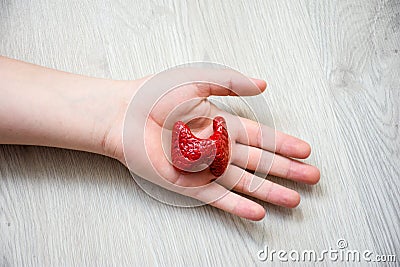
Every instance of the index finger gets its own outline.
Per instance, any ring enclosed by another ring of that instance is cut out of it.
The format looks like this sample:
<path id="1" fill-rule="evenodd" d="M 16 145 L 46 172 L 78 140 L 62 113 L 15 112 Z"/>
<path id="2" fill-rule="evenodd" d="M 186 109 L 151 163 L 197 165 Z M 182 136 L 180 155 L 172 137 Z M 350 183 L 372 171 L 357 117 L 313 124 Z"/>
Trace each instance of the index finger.
<path id="1" fill-rule="evenodd" d="M 270 127 L 245 118 L 239 117 L 245 128 L 246 133 L 242 131 L 238 133 L 237 137 L 237 141 L 240 143 L 256 147 L 261 148 L 268 151 L 274 152 L 287 157 L 291 157 L 303 159 L 308 157 L 311 152 L 311 148 L 309 144 L 303 140 L 276 130 Z"/>
<path id="2" fill-rule="evenodd" d="M 231 135 L 235 141 L 242 144 L 251 146 L 279 154 L 286 157 L 291 157 L 301 159 L 307 158 L 311 152 L 311 148 L 309 144 L 303 140 L 276 130 L 270 127 L 252 120 L 231 114 L 216 108 L 213 110 L 214 116 L 219 115 L 224 117 L 227 121 L 228 129 L 232 134 Z"/>

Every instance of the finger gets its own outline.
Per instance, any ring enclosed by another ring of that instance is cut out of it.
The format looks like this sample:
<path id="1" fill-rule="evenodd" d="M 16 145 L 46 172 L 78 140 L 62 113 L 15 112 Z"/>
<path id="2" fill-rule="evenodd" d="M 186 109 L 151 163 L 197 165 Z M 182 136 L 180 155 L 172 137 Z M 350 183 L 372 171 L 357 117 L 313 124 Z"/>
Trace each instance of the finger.
<path id="1" fill-rule="evenodd" d="M 238 216 L 244 218 L 256 221 L 261 220 L 265 215 L 265 210 L 262 206 L 257 203 L 239 195 L 226 189 L 226 188 L 215 182 L 213 182 L 195 191 L 190 191 L 189 196 L 190 196 L 201 201 L 217 208 Z"/>
<path id="2" fill-rule="evenodd" d="M 230 80 L 220 84 L 206 83 L 197 83 L 196 86 L 198 91 L 197 92 L 198 96 L 203 97 L 207 97 L 212 95 L 217 96 L 251 96 L 261 94 L 266 89 L 267 85 L 265 81 L 263 80 L 252 78 L 248 78 L 248 81 L 236 81 Z"/>
<path id="3" fill-rule="evenodd" d="M 285 207 L 292 208 L 297 206 L 300 202 L 300 196 L 297 192 L 293 190 L 272 182 L 261 178 L 246 171 L 236 166 L 231 165 L 224 176 L 216 181 L 227 188 L 231 188 L 235 191 L 248 195 L 269 203 Z M 251 185 L 254 183 L 260 185 L 253 189 Z"/>
<path id="4" fill-rule="evenodd" d="M 215 182 L 209 182 L 205 184 L 196 186 L 194 184 L 190 184 L 190 178 L 197 178 L 189 175 L 185 178 L 181 177 L 182 181 L 173 183 L 171 179 L 166 179 L 157 175 L 153 177 L 146 177 L 146 179 L 166 189 L 198 200 L 202 202 L 246 219 L 255 220 L 261 220 L 265 215 L 265 210 L 261 205 L 227 190 L 226 188 Z"/>
<path id="5" fill-rule="evenodd" d="M 195 77 L 199 78 L 198 83 L 195 83 L 197 89 L 197 93 L 199 97 L 207 97 L 211 95 L 224 96 L 248 96 L 257 95 L 265 91 L 267 85 L 265 81 L 260 79 L 250 78 L 234 70 L 226 69 L 222 70 L 208 69 L 203 69 L 196 72 Z"/>
<path id="6" fill-rule="evenodd" d="M 308 184 L 316 184 L 320 178 L 320 170 L 314 166 L 307 164 L 279 155 L 257 148 L 236 143 L 232 148 L 232 163 L 243 168 L 258 172 L 272 175 Z"/>
<path id="7" fill-rule="evenodd" d="M 218 109 L 214 109 L 214 115 L 220 115 L 226 118 L 228 128 L 235 138 L 237 142 L 247 145 L 260 148 L 269 151 L 277 153 L 283 156 L 303 159 L 308 157 L 311 152 L 311 148 L 308 143 L 296 137 L 285 134 L 270 127 L 249 119 L 233 115 L 227 112 Z"/>

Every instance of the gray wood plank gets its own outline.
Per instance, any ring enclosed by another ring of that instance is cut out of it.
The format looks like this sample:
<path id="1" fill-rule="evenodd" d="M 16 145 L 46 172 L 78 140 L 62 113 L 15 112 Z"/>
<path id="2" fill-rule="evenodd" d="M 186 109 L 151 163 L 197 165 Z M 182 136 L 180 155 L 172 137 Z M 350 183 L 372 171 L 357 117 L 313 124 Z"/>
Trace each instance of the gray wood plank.
<path id="1" fill-rule="evenodd" d="M 317 1 L 309 1 L 308 6 L 316 44 L 320 53 L 321 63 L 333 97 L 335 113 L 340 127 L 340 131 L 345 141 L 346 150 L 351 166 L 351 176 L 343 178 L 356 180 L 355 188 L 349 188 L 349 190 L 359 189 L 369 229 L 373 238 L 376 249 L 383 252 L 399 252 L 400 221 L 398 213 L 399 203 L 398 193 L 400 189 L 400 137 L 399 132 L 400 112 L 400 57 L 399 53 L 400 45 L 400 3 L 396 1 L 356 1 L 332 1 L 328 4 Z"/>

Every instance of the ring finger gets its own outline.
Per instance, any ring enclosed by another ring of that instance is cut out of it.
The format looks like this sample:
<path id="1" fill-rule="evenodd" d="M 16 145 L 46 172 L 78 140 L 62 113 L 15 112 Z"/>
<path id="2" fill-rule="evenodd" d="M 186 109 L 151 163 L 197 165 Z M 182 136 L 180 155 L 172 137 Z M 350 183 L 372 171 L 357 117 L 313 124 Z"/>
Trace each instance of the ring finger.
<path id="1" fill-rule="evenodd" d="M 227 188 L 235 191 L 241 193 L 254 197 L 266 202 L 285 207 L 292 208 L 297 206 L 300 202 L 300 196 L 297 192 L 293 190 L 272 182 L 259 177 L 248 172 L 234 165 L 230 165 L 225 174 L 220 178 L 215 181 Z M 258 185 L 257 187 L 253 188 L 254 183 Z"/>

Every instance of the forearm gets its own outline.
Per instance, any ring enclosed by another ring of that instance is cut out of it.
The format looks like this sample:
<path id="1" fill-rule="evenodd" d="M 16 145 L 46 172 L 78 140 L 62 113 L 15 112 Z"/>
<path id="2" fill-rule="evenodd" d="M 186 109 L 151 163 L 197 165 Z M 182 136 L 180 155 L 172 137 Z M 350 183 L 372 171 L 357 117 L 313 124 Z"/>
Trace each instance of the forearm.
<path id="1" fill-rule="evenodd" d="M 116 128 L 114 124 L 121 124 L 126 107 L 134 89 L 131 82 L 92 78 L 54 70 L 6 58 L 0 56 L 0 144 L 20 144 L 59 147 L 87 151 L 111 156 L 107 142 L 111 130 Z"/>

